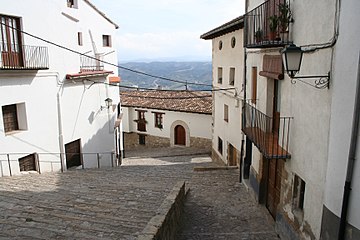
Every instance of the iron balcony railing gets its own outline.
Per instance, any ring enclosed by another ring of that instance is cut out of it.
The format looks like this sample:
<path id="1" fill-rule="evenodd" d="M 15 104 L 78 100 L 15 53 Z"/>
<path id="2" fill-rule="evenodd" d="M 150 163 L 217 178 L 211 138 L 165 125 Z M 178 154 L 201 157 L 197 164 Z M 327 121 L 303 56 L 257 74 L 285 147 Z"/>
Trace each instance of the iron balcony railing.
<path id="1" fill-rule="evenodd" d="M 268 116 L 249 104 L 250 103 L 245 102 L 244 104 L 245 108 L 242 113 L 243 117 L 242 125 L 242 130 L 245 134 L 254 144 L 267 159 L 272 159 L 276 158 L 287 159 L 291 158 L 291 155 L 288 151 L 290 126 L 292 117 L 278 117 L 272 118 Z"/>
<path id="2" fill-rule="evenodd" d="M 90 56 L 90 57 L 82 55 L 80 57 L 80 70 L 81 72 L 92 71 L 103 71 L 104 69 L 104 64 L 103 64 L 101 56 L 99 54 L 95 54 L 95 56 Z"/>
<path id="3" fill-rule="evenodd" d="M 0 42 L 0 53 L 1 51 L 0 60 L 0 69 L 11 70 L 42 70 L 49 69 L 49 65 L 48 48 L 41 46 L 33 46 L 13 44 L 8 43 L 4 42 Z"/>
<path id="4" fill-rule="evenodd" d="M 286 0 L 268 0 L 259 6 L 245 14 L 244 23 L 244 47 L 249 48 L 261 48 L 278 47 L 286 45 L 292 43 L 292 42 L 289 36 L 290 24 L 289 24 L 292 20 L 289 2 L 288 4 Z"/>

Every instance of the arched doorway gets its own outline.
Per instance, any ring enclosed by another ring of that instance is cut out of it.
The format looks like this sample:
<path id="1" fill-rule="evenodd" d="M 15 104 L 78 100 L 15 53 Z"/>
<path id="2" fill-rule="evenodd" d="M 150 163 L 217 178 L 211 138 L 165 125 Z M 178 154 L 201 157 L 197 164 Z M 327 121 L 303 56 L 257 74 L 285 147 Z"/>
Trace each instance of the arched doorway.
<path id="1" fill-rule="evenodd" d="M 186 137 L 185 128 L 183 126 L 179 125 L 177 125 L 174 129 L 174 143 L 177 145 L 186 145 Z"/>

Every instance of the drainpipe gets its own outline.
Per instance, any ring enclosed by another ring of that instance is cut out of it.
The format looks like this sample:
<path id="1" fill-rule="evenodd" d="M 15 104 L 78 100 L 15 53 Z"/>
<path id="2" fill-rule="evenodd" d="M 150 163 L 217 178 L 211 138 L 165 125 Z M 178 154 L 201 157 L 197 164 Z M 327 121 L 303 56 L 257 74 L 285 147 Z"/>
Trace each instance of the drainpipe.
<path id="1" fill-rule="evenodd" d="M 360 55 L 359 53 L 358 72 L 357 81 L 357 85 L 354 109 L 353 117 L 352 130 L 350 146 L 348 160 L 347 172 L 346 177 L 344 189 L 343 199 L 339 230 L 338 237 L 339 240 L 343 240 L 345 236 L 345 232 L 346 228 L 347 220 L 348 205 L 350 196 L 351 188 L 351 184 L 354 167 L 355 162 L 358 139 L 359 124 L 360 116 L 360 59 Z"/>
<path id="2" fill-rule="evenodd" d="M 62 121 L 61 106 L 61 97 L 60 93 L 63 85 L 63 82 L 60 82 L 59 79 L 59 73 L 56 74 L 57 82 L 60 83 L 59 89 L 57 93 L 57 103 L 58 127 L 58 131 L 59 137 L 58 135 L 59 143 L 60 154 L 61 170 L 62 172 L 66 171 L 65 160 L 65 156 L 64 158 L 65 153 L 63 135 Z"/>

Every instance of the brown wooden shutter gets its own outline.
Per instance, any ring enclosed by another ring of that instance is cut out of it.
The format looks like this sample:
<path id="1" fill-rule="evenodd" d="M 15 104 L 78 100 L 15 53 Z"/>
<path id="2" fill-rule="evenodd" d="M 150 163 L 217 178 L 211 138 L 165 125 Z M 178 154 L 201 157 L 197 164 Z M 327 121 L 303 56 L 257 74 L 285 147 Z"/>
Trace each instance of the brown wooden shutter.
<path id="1" fill-rule="evenodd" d="M 5 132 L 9 132 L 17 130 L 19 130 L 18 122 L 17 117 L 17 108 L 15 104 L 13 105 L 2 106 L 3 115 L 4 127 Z"/>

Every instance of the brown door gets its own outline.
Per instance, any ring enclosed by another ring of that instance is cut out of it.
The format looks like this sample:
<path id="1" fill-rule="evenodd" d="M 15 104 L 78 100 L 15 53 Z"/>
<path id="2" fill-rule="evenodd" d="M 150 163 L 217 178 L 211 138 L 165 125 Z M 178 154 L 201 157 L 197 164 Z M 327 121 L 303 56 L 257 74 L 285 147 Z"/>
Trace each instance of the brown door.
<path id="1" fill-rule="evenodd" d="M 274 133 L 278 134 L 279 130 L 280 120 L 279 94 L 280 89 L 279 86 L 279 80 L 273 80 L 274 82 L 274 89 L 273 106 L 273 124 L 272 128 L 273 132 Z"/>
<path id="2" fill-rule="evenodd" d="M 31 154 L 24 157 L 20 158 L 19 157 L 19 161 L 20 171 L 39 171 L 38 162 L 38 160 L 36 154 Z"/>
<path id="3" fill-rule="evenodd" d="M 79 139 L 72 142 L 65 144 L 66 161 L 67 169 L 71 168 L 71 167 L 83 165 L 82 164 L 81 147 L 81 143 L 80 139 Z"/>
<path id="4" fill-rule="evenodd" d="M 178 124 L 175 128 L 175 144 L 178 145 L 186 145 L 186 139 L 185 130 L 183 126 L 179 125 Z"/>
<path id="5" fill-rule="evenodd" d="M 236 166 L 237 164 L 237 151 L 235 147 L 233 147 L 230 143 L 228 146 L 228 154 L 229 166 Z"/>
<path id="6" fill-rule="evenodd" d="M 17 30 L 21 28 L 20 27 L 20 20 L 21 19 L 7 16 L 0 16 L 1 23 L 0 42 L 1 46 L 2 66 L 7 67 L 19 67 L 23 66 L 21 37 L 21 33 Z"/>
<path id="7" fill-rule="evenodd" d="M 279 159 L 269 159 L 268 166 L 267 190 L 266 206 L 270 213 L 275 219 L 276 216 L 277 208 L 280 201 L 281 183 L 281 178 L 283 166 L 283 160 Z"/>

